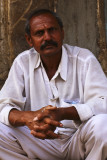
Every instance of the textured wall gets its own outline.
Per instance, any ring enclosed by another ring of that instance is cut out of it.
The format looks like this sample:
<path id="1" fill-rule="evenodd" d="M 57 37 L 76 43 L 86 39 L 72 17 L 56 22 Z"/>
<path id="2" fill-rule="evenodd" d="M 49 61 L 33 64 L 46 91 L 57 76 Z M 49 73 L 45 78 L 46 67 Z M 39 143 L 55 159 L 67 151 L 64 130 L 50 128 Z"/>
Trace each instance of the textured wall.
<path id="1" fill-rule="evenodd" d="M 105 27 L 105 20 L 107 17 L 105 19 L 105 15 L 107 13 L 106 9 L 107 9 L 107 0 L 57 0 L 58 4 L 57 2 L 56 8 L 57 12 L 63 20 L 65 28 L 65 42 L 75 46 L 76 45 L 82 47 L 87 48 L 93 52 L 98 59 L 101 64 L 103 69 L 107 76 L 107 47 Z"/>
<path id="2" fill-rule="evenodd" d="M 84 47 L 90 49 L 93 53 L 97 55 L 99 48 L 97 42 L 98 35 L 97 32 L 96 20 L 96 16 L 97 0 L 73 0 L 65 1 L 59 0 L 58 2 L 57 11 L 61 16 L 63 19 L 66 33 L 65 42 L 66 42 L 72 45 L 77 45 L 81 47 Z"/>
<path id="3" fill-rule="evenodd" d="M 107 68 L 107 56 L 105 46 L 105 44 L 101 42 L 104 40 L 104 30 L 102 22 L 102 18 L 104 18 L 100 13 L 100 6 L 101 4 L 103 10 L 104 5 L 102 5 L 104 0 L 96 0 L 92 1 L 88 0 L 0 0 L 0 89 L 3 84 L 8 74 L 8 72 L 10 68 L 14 58 L 21 52 L 24 50 L 29 48 L 29 47 L 26 42 L 24 36 L 24 26 L 26 19 L 26 18 L 30 11 L 31 11 L 38 8 L 48 8 L 57 12 L 58 14 L 62 19 L 64 23 L 65 34 L 65 38 L 64 42 L 72 45 L 76 45 L 90 49 L 96 56 L 100 61 L 102 65 L 105 72 L 106 74 Z M 98 24 L 98 19 L 100 20 Z"/>
<path id="4" fill-rule="evenodd" d="M 1 0 L 0 3 L 0 88 L 4 82 L 4 81 L 7 76 L 9 68 L 9 61 L 10 63 L 9 54 L 8 37 L 8 5 L 7 1 L 5 1 Z"/>
<path id="5" fill-rule="evenodd" d="M 10 38 L 11 44 L 12 54 L 16 54 L 16 56 L 20 52 L 24 50 L 28 47 L 27 43 L 25 42 L 24 31 L 24 26 L 26 19 L 26 18 L 30 11 L 31 11 L 38 8 L 48 8 L 53 9 L 54 5 L 54 1 L 53 0 L 49 1 L 51 0 L 38 0 L 40 1 L 36 0 L 10 0 L 10 6 L 9 4 L 10 11 L 9 15 L 10 19 L 9 18 L 10 24 Z"/>
<path id="6" fill-rule="evenodd" d="M 10 68 L 14 58 L 21 52 L 26 49 L 29 48 L 27 44 L 24 36 L 25 32 L 24 31 L 24 25 L 28 14 L 35 9 L 40 8 L 48 8 L 52 10 L 56 9 L 55 8 L 55 1 L 53 0 L 0 0 L 0 89 L 3 84 L 6 78 L 7 78 L 8 72 Z"/>
<path id="7" fill-rule="evenodd" d="M 106 32 L 106 43 L 107 41 L 107 0 L 104 0 L 105 5 L 104 9 L 105 7 L 105 20 Z"/>

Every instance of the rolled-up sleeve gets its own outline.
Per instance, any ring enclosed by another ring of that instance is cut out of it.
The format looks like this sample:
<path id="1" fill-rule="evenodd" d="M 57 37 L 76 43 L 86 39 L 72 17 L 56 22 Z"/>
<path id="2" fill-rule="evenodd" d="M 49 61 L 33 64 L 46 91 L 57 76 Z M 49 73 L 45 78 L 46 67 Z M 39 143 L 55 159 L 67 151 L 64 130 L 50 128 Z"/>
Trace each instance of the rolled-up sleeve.
<path id="1" fill-rule="evenodd" d="M 15 60 L 11 68 L 7 79 L 3 87 L 0 92 L 0 121 L 5 124 L 8 125 L 10 125 L 8 120 L 8 116 L 11 109 L 15 108 L 19 110 L 23 110 L 26 100 L 26 98 L 24 94 L 24 83 L 23 72 L 22 68 L 24 67 L 20 67 L 20 64 Z"/>
<path id="2" fill-rule="evenodd" d="M 107 79 L 99 63 L 95 57 L 94 56 L 90 56 L 92 57 L 88 58 L 85 64 L 84 75 L 84 98 L 83 103 L 78 104 L 80 103 L 74 105 L 77 110 L 80 117 L 81 121 L 83 121 L 87 120 L 93 116 L 98 114 L 102 114 L 107 113 Z"/>

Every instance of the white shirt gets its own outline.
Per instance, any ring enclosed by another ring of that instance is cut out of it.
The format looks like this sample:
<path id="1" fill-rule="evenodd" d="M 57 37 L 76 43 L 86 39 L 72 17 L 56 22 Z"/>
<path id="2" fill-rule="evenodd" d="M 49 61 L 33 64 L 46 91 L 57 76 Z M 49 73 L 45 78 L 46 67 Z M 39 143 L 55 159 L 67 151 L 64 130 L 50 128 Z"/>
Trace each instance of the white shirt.
<path id="1" fill-rule="evenodd" d="M 29 110 L 34 111 L 39 109 L 44 106 L 51 105 L 59 107 L 65 107 L 74 106 L 77 110 L 81 120 L 82 121 L 88 120 L 90 118 L 94 115 L 102 113 L 107 113 L 107 79 L 103 72 L 99 63 L 93 54 L 89 50 L 65 44 L 62 47 L 62 58 L 57 71 L 53 77 L 50 82 L 44 68 L 40 59 L 39 53 L 36 52 L 34 48 L 29 50 L 25 51 L 17 56 L 17 57 L 14 61 L 9 73 L 9 75 L 0 93 L 0 121 L 6 125 L 10 125 L 8 119 L 9 112 L 12 108 L 16 108 L 19 110 Z M 72 121 L 65 120 L 61 122 L 64 124 L 64 128 L 75 128 L 72 123 Z"/>

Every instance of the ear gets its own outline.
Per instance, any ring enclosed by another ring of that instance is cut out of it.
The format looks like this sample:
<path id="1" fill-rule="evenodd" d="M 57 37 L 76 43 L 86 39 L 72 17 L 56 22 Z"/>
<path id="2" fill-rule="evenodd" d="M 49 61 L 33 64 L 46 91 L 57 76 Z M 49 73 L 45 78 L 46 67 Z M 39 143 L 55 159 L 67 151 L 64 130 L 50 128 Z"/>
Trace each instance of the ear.
<path id="1" fill-rule="evenodd" d="M 30 47 L 34 47 L 33 46 L 32 40 L 30 35 L 26 34 L 25 35 L 26 40 Z"/>

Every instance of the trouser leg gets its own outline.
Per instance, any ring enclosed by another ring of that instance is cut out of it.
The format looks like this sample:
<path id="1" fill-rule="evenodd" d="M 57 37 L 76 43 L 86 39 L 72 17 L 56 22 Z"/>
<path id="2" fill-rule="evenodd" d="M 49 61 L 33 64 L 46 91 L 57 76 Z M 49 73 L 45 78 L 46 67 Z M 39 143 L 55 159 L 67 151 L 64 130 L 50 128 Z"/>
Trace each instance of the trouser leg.
<path id="1" fill-rule="evenodd" d="M 106 123 L 107 121 L 107 117 L 106 113 L 101 115 L 95 116 L 86 122 L 82 124 L 74 134 L 73 136 L 65 138 L 54 140 L 41 140 L 34 137 L 30 134 L 30 130 L 26 127 L 11 128 L 6 126 L 2 124 L 0 124 L 0 158 L 3 160 L 9 160 L 34 159 L 39 158 L 42 160 L 106 160 L 107 156 L 107 127 Z"/>
<path id="2" fill-rule="evenodd" d="M 71 137 L 70 142 L 68 149 L 67 159 L 70 160 L 70 159 L 77 160 L 107 160 L 107 123 L 107 116 L 106 114 L 102 114 L 93 117 L 89 120 L 81 125 L 75 134 Z"/>
<path id="3" fill-rule="evenodd" d="M 6 126 L 0 123 L 0 160 L 23 160 L 21 159 L 26 160 L 30 159 L 28 158 L 26 153 L 24 151 L 20 145 L 20 144 L 17 143 L 17 139 L 13 136 L 11 136 L 11 134 L 9 130 L 9 127 Z"/>
<path id="4" fill-rule="evenodd" d="M 90 159 L 101 160 L 106 160 L 107 158 L 107 123 L 106 125 L 107 121 L 107 114 L 103 114 L 95 116 L 93 118 L 89 120 L 85 126 L 84 125 L 83 130 L 84 134 L 83 132 L 81 138 L 83 142 L 84 144 L 85 142 L 85 154 L 86 160 L 92 160 Z"/>
<path id="5" fill-rule="evenodd" d="M 0 159 L 5 160 L 24 160 L 33 159 L 31 160 L 38 158 L 42 160 L 63 160 L 63 157 L 59 150 L 61 146 L 59 140 L 41 140 L 37 138 L 36 138 L 30 134 L 30 130 L 26 127 L 19 127 L 15 128 L 9 127 L 5 125 L 0 123 Z"/>

